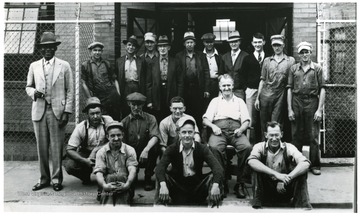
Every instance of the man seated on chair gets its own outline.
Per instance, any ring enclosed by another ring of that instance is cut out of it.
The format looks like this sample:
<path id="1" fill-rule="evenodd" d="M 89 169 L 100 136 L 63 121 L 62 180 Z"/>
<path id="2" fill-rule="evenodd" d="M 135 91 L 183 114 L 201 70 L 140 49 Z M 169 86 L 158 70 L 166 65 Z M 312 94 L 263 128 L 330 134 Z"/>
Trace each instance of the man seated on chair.
<path id="1" fill-rule="evenodd" d="M 208 142 L 210 147 L 218 149 L 223 154 L 223 158 L 226 159 L 226 146 L 231 145 L 235 148 L 238 160 L 237 171 L 237 181 L 234 189 L 235 193 L 238 198 L 246 198 L 245 189 L 245 183 L 248 176 L 245 162 L 252 149 L 248 139 L 245 135 L 250 122 L 250 117 L 245 102 L 240 98 L 235 96 L 233 92 L 234 82 L 232 77 L 229 74 L 219 75 L 219 87 L 221 95 L 212 99 L 208 107 L 206 112 L 203 116 L 203 124 L 213 129 Z M 224 170 L 228 167 L 225 160 Z M 225 184 L 225 191 L 227 191 L 227 184 Z M 227 179 L 223 182 L 227 183 Z"/>
<path id="2" fill-rule="evenodd" d="M 68 160 L 64 164 L 65 169 L 69 175 L 72 175 L 82 180 L 83 184 L 86 185 L 91 183 L 90 176 L 92 172 L 93 168 L 92 168 L 95 164 L 95 154 L 108 140 L 106 137 L 105 125 L 113 121 L 111 117 L 106 115 L 102 115 L 102 105 L 100 101 L 97 97 L 91 97 L 87 99 L 85 107 L 82 112 L 87 114 L 87 119 L 77 124 L 68 142 L 67 148 L 66 148 Z"/>
<path id="3" fill-rule="evenodd" d="M 101 198 L 100 200 L 101 204 L 113 204 L 114 206 L 117 204 L 130 204 L 134 195 L 134 183 L 136 176 L 138 164 L 134 148 L 122 142 L 124 135 L 124 129 L 123 124 L 117 121 L 113 121 L 107 125 L 106 129 L 109 142 L 102 147 L 96 154 L 96 164 L 94 170 L 98 184 L 105 191 L 101 194 Z"/>
<path id="4" fill-rule="evenodd" d="M 260 142 L 255 145 L 247 161 L 251 168 L 256 172 L 255 193 L 253 204 L 253 208 L 261 208 L 263 203 L 268 203 L 272 204 L 277 203 L 291 203 L 296 208 L 300 208 L 311 209 L 312 207 L 310 203 L 307 185 L 307 172 L 311 162 L 304 156 L 298 150 L 295 146 L 289 143 L 282 142 L 281 139 L 283 134 L 279 123 L 273 121 L 267 123 L 267 131 L 265 134 L 268 142 Z"/>
<path id="5" fill-rule="evenodd" d="M 219 205 L 222 196 L 220 186 L 221 188 L 223 177 L 223 169 L 213 154 L 207 146 L 198 142 L 194 141 L 195 129 L 195 123 L 193 119 L 185 117 L 181 117 L 177 122 L 177 128 L 179 136 L 179 140 L 175 143 L 167 147 L 164 154 L 156 168 L 156 176 L 158 184 L 155 196 L 155 202 L 156 204 L 169 202 L 174 205 L 193 205 L 206 203 L 207 198 L 209 201 L 208 203 Z M 211 173 L 203 174 L 202 171 L 204 162 L 206 162 L 211 169 Z M 171 171 L 166 171 L 169 164 L 173 165 Z"/>

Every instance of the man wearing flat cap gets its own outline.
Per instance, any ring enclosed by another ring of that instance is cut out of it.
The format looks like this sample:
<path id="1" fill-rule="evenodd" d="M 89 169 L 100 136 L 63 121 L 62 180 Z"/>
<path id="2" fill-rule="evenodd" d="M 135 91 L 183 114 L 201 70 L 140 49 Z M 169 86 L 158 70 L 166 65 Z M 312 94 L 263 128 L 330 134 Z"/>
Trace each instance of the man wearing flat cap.
<path id="1" fill-rule="evenodd" d="M 116 204 L 129 205 L 134 197 L 134 184 L 138 164 L 134 148 L 122 142 L 124 135 L 124 128 L 122 124 L 116 120 L 106 125 L 107 138 L 109 142 L 102 147 L 96 154 L 96 164 L 94 170 L 98 184 L 104 191 L 101 195 L 100 200 L 100 204 L 111 204 L 115 206 Z"/>
<path id="2" fill-rule="evenodd" d="M 168 115 L 169 105 L 170 99 L 181 94 L 183 91 L 183 77 L 181 76 L 181 72 L 180 65 L 177 59 L 168 55 L 171 48 L 170 42 L 166 35 L 161 35 L 158 40 L 158 49 L 160 56 L 155 58 L 155 61 L 152 67 L 150 74 L 147 74 L 146 97 L 147 95 L 147 106 L 150 110 L 150 113 L 154 115 L 159 123 L 163 119 Z"/>
<path id="3" fill-rule="evenodd" d="M 136 36 L 132 35 L 127 40 L 123 40 L 123 44 L 125 45 L 125 55 L 124 55 L 116 60 L 117 78 L 120 87 L 121 101 L 122 109 L 121 107 L 122 114 L 122 118 L 128 115 L 130 112 L 129 108 L 125 106 L 127 105 L 126 97 L 130 94 L 134 92 L 139 92 L 145 94 L 146 76 L 146 64 L 145 60 L 137 56 L 137 52 L 139 48 L 139 44 L 138 44 Z"/>
<path id="4" fill-rule="evenodd" d="M 214 44 L 216 36 L 212 33 L 205 33 L 201 38 L 202 41 L 204 45 L 204 48 L 202 57 L 204 62 L 208 65 L 209 71 L 209 97 L 207 100 L 205 107 L 206 108 L 211 99 L 218 96 L 219 94 L 218 80 L 218 76 L 223 74 L 223 64 L 222 57 L 218 52 L 214 46 Z"/>
<path id="5" fill-rule="evenodd" d="M 271 121 L 276 121 L 283 126 L 285 109 L 286 99 L 285 100 L 286 92 L 285 94 L 287 84 L 290 67 L 295 64 L 295 60 L 293 57 L 285 55 L 284 50 L 285 45 L 284 43 L 285 37 L 282 35 L 274 35 L 270 37 L 271 43 L 274 53 L 272 56 L 265 58 L 263 63 L 257 97 L 255 101 L 255 108 L 260 111 L 260 122 L 262 135 L 262 139 L 265 140 L 266 124 Z"/>
<path id="6" fill-rule="evenodd" d="M 82 181 L 84 185 L 90 184 L 91 182 L 90 176 L 92 172 L 92 168 L 95 164 L 95 154 L 102 146 L 108 142 L 106 135 L 106 125 L 114 120 L 109 116 L 102 114 L 102 109 L 103 107 L 100 101 L 97 97 L 91 97 L 86 100 L 86 105 L 83 110 L 83 113 L 86 113 L 87 119 L 77 124 L 69 139 L 68 144 L 66 150 L 68 159 L 65 165 L 65 169 L 69 175 L 72 175 L 78 178 Z"/>
<path id="7" fill-rule="evenodd" d="M 27 77 L 26 90 L 27 95 L 32 99 L 32 118 L 38 151 L 38 155 L 40 166 L 40 178 L 38 182 L 32 189 L 34 191 L 40 190 L 52 184 L 54 190 L 59 192 L 63 188 L 62 183 L 63 179 L 62 168 L 63 147 L 65 130 L 69 117 L 73 110 L 74 87 L 73 80 L 73 75 L 69 63 L 65 61 L 55 57 L 55 53 L 60 42 L 56 40 L 56 36 L 51 32 L 43 32 L 40 42 L 38 46 L 43 58 L 30 64 Z M 50 175 L 49 160 L 49 150 L 51 150 L 52 164 L 52 172 Z"/>
<path id="8" fill-rule="evenodd" d="M 311 165 L 310 170 L 315 175 L 321 175 L 320 166 L 320 155 L 318 138 L 324 103 L 325 101 L 325 82 L 322 69 L 320 65 L 310 60 L 313 48 L 311 43 L 306 42 L 302 42 L 297 45 L 297 49 L 300 59 L 300 63 L 293 65 L 290 69 L 287 88 L 288 88 L 287 96 L 288 104 L 288 115 L 291 122 L 292 138 L 292 142 L 301 152 L 303 145 L 310 145 L 310 157 Z"/>
<path id="9" fill-rule="evenodd" d="M 185 49 L 176 54 L 176 58 L 177 58 L 180 64 L 182 77 L 184 82 L 184 92 L 179 95 L 184 98 L 188 113 L 194 117 L 198 126 L 202 121 L 201 117 L 204 111 L 203 104 L 204 106 L 205 99 L 209 98 L 209 69 L 207 64 L 202 61 L 202 53 L 195 50 L 196 40 L 195 36 L 193 32 L 185 32 L 184 35 L 183 42 Z"/>
<path id="10" fill-rule="evenodd" d="M 228 42 L 231 49 L 230 51 L 223 55 L 222 60 L 223 58 L 224 66 L 224 74 L 229 74 L 234 80 L 234 93 L 237 97 L 242 98 L 245 102 L 245 74 L 243 70 L 243 66 L 244 58 L 249 55 L 248 54 L 247 52 L 243 51 L 240 49 L 241 41 L 240 33 L 237 31 L 233 31 L 229 33 Z"/>
<path id="11" fill-rule="evenodd" d="M 110 62 L 102 58 L 103 49 L 104 47 L 103 43 L 99 42 L 94 42 L 88 45 L 88 49 L 90 52 L 90 59 L 82 63 L 81 68 L 81 76 L 82 86 L 86 97 L 88 98 L 94 96 L 98 97 L 102 103 L 103 109 L 103 113 L 111 116 L 114 120 L 119 120 L 121 115 L 120 110 L 120 91 L 116 73 L 115 73 L 114 69 L 110 64 Z"/>
<path id="12" fill-rule="evenodd" d="M 154 173 L 154 169 L 156 165 L 156 161 L 158 156 L 160 152 L 159 143 L 160 139 L 160 135 L 156 118 L 152 115 L 143 111 L 144 104 L 146 103 L 146 97 L 140 93 L 136 92 L 127 95 L 127 101 L 131 111 L 132 112 L 121 121 L 124 127 L 124 131 L 125 135 L 123 141 L 131 146 L 135 149 L 140 166 L 145 168 L 145 185 L 144 190 L 149 191 L 154 188 L 154 184 L 151 180 L 151 178 Z"/>
<path id="13" fill-rule="evenodd" d="M 179 137 L 178 141 L 168 147 L 165 152 L 156 168 L 156 176 L 158 184 L 155 196 L 155 204 L 165 204 L 169 203 L 173 205 L 183 205 L 210 204 L 210 206 L 221 203 L 222 197 L 222 191 L 223 169 L 211 151 L 209 147 L 194 140 L 195 130 L 195 123 L 193 119 L 187 117 L 183 117 L 178 120 L 176 124 Z M 212 172 L 204 174 L 202 172 L 204 161 L 210 168 Z M 172 167 L 171 171 L 166 171 L 170 163 Z"/>

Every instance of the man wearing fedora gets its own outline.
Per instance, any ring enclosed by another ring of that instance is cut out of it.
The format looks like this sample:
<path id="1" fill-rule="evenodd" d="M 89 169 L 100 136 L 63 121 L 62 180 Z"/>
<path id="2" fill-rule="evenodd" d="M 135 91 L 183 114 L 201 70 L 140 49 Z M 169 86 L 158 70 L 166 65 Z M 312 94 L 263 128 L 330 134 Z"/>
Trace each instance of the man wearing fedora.
<path id="1" fill-rule="evenodd" d="M 95 164 L 95 157 L 96 153 L 104 144 L 108 142 L 106 135 L 105 126 L 114 120 L 109 116 L 102 114 L 102 109 L 103 107 L 100 101 L 97 97 L 91 97 L 86 100 L 86 105 L 82 112 L 87 114 L 87 119 L 77 124 L 69 139 L 68 144 L 66 150 L 68 159 L 65 165 L 65 169 L 69 175 L 72 175 L 82 180 L 83 184 L 86 185 L 91 183 L 90 176 L 92 172 L 92 168 Z"/>
<path id="2" fill-rule="evenodd" d="M 120 119 L 120 93 L 119 86 L 114 69 L 111 66 L 109 61 L 103 59 L 102 56 L 104 45 L 100 42 L 94 42 L 87 46 L 91 55 L 90 59 L 82 63 L 81 68 L 81 77 L 83 89 L 86 97 L 88 98 L 92 96 L 95 96 L 99 98 L 103 106 L 103 113 L 110 115 L 113 119 L 118 120 Z"/>
<path id="3" fill-rule="evenodd" d="M 229 33 L 228 42 L 231 49 L 232 50 L 223 55 L 222 60 L 223 58 L 224 66 L 224 74 L 229 74 L 234 80 L 234 93 L 237 97 L 242 98 L 245 102 L 245 74 L 243 70 L 243 62 L 246 56 L 248 56 L 248 53 L 240 49 L 241 41 L 240 33 L 237 31 L 233 31 Z"/>
<path id="4" fill-rule="evenodd" d="M 274 35 L 270 37 L 271 43 L 274 53 L 272 56 L 265 58 L 263 63 L 257 97 L 255 101 L 255 108 L 260 111 L 260 123 L 261 127 L 262 139 L 265 140 L 266 124 L 271 121 L 276 121 L 283 126 L 284 116 L 286 110 L 285 106 L 286 102 L 285 95 L 286 97 L 286 87 L 288 80 L 289 71 L 291 66 L 295 64 L 295 60 L 292 56 L 287 56 L 284 52 L 284 43 L 285 37 L 282 35 Z"/>
<path id="5" fill-rule="evenodd" d="M 321 175 L 320 166 L 320 158 L 318 137 L 320 130 L 320 123 L 322 116 L 322 112 L 325 100 L 325 82 L 322 69 L 320 65 L 311 61 L 311 56 L 313 47 L 311 43 L 305 42 L 300 42 L 297 47 L 297 51 L 300 57 L 300 63 L 295 64 L 290 68 L 290 72 L 288 80 L 287 90 L 288 115 L 291 122 L 292 138 L 293 144 L 302 152 L 302 145 L 310 145 L 310 150 L 311 172 L 315 175 Z"/>
<path id="6" fill-rule="evenodd" d="M 146 76 L 146 62 L 136 54 L 139 48 L 139 44 L 138 44 L 136 36 L 132 35 L 127 40 L 123 40 L 123 44 L 125 45 L 125 55 L 121 57 L 116 60 L 117 78 L 120 87 L 121 101 L 122 109 L 121 107 L 122 114 L 122 118 L 128 115 L 130 112 L 129 108 L 125 106 L 127 104 L 126 100 L 126 96 L 134 92 L 139 92 L 145 94 Z"/>
<path id="7" fill-rule="evenodd" d="M 150 112 L 156 116 L 158 123 L 168 115 L 170 99 L 181 94 L 183 91 L 183 79 L 181 73 L 180 66 L 176 58 L 170 56 L 169 53 L 171 46 L 167 36 L 163 35 L 158 38 L 158 49 L 160 56 L 156 58 L 151 71 L 147 76 L 146 94 L 147 98 L 147 106 L 151 109 Z"/>
<path id="8" fill-rule="evenodd" d="M 176 54 L 176 58 L 177 58 L 180 64 L 182 77 L 183 77 L 184 85 L 183 93 L 179 93 L 184 99 L 187 106 L 187 110 L 195 119 L 198 125 L 202 123 L 201 116 L 205 110 L 204 105 L 204 100 L 209 98 L 209 72 L 208 65 L 202 61 L 202 54 L 195 50 L 196 40 L 195 36 L 193 32 L 185 32 L 184 35 L 183 42 L 185 49 Z"/>
<path id="9" fill-rule="evenodd" d="M 136 92 L 127 95 L 127 101 L 129 106 L 132 112 L 121 121 L 124 128 L 124 137 L 123 141 L 131 146 L 135 149 L 137 157 L 139 163 L 139 167 L 145 167 L 145 184 L 144 188 L 147 192 L 155 188 L 151 178 L 154 173 L 154 169 L 156 165 L 157 158 L 160 153 L 160 149 L 159 142 L 161 138 L 157 122 L 155 117 L 148 113 L 143 111 L 143 108 L 146 102 L 146 97 L 140 93 Z"/>
<path id="10" fill-rule="evenodd" d="M 52 184 L 54 190 L 59 192 L 63 188 L 62 183 L 63 179 L 62 168 L 63 147 L 64 141 L 65 128 L 68 122 L 69 116 L 73 110 L 74 87 L 73 80 L 73 75 L 69 63 L 54 56 L 58 46 L 62 42 L 56 41 L 55 33 L 49 32 L 44 32 L 41 37 L 39 47 L 43 58 L 35 62 L 31 63 L 27 77 L 26 92 L 29 97 L 33 100 L 32 105 L 32 118 L 37 145 L 40 168 L 40 178 L 38 182 L 32 189 L 34 191 L 40 190 Z M 51 150 L 52 168 L 52 174 L 50 174 L 49 161 L 49 150 Z"/>

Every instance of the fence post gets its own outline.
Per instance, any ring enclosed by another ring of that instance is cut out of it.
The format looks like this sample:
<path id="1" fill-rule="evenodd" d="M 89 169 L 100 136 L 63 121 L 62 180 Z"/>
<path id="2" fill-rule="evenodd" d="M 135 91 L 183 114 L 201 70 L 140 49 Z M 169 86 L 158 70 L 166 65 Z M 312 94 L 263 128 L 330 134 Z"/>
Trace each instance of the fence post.
<path id="1" fill-rule="evenodd" d="M 79 90 L 80 86 L 79 71 L 79 59 L 80 61 L 79 52 L 80 48 L 79 37 L 79 22 L 81 6 L 81 3 L 77 3 L 78 5 L 78 7 L 76 11 L 76 15 L 75 34 L 75 124 L 78 124 L 79 122 L 79 110 L 80 94 Z"/>

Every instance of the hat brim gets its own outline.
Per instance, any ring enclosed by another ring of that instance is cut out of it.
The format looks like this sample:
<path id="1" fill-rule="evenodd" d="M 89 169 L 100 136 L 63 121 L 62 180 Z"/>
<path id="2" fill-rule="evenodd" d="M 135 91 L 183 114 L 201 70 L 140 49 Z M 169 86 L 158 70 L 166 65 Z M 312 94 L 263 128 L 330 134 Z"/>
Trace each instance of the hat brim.
<path id="1" fill-rule="evenodd" d="M 96 47 L 100 47 L 102 50 L 104 47 L 104 46 L 99 44 L 95 44 L 97 45 L 94 45 L 90 47 L 87 48 L 90 50 L 91 50 Z"/>
<path id="2" fill-rule="evenodd" d="M 156 44 L 159 46 L 162 45 L 166 45 L 170 46 L 170 43 L 167 43 L 163 42 L 165 43 L 160 43 Z"/>
<path id="3" fill-rule="evenodd" d="M 183 43 L 184 42 L 187 40 L 191 40 L 196 41 L 196 38 L 194 37 L 187 37 L 183 39 Z"/>
<path id="4" fill-rule="evenodd" d="M 227 42 L 231 42 L 238 41 L 242 39 L 241 37 L 237 37 L 237 38 L 228 39 Z"/>
<path id="5" fill-rule="evenodd" d="M 55 42 L 43 42 L 38 44 L 38 46 L 55 45 L 57 46 L 61 44 L 62 43 L 57 41 Z"/>
<path id="6" fill-rule="evenodd" d="M 109 129 L 116 128 L 116 127 L 120 129 L 122 130 L 120 131 L 124 131 L 124 126 L 123 126 L 119 124 L 114 124 L 112 125 L 108 125 L 110 126 L 106 127 L 106 132 L 110 131 L 109 130 Z"/>
<path id="7" fill-rule="evenodd" d="M 284 42 L 281 40 L 273 40 L 271 43 L 271 45 L 276 44 L 284 45 Z"/>
<path id="8" fill-rule="evenodd" d="M 89 108 L 89 107 L 94 106 L 102 108 L 103 106 L 102 105 L 97 103 L 92 103 L 94 104 L 90 104 L 85 107 L 82 111 L 83 113 L 87 113 L 87 112 Z"/>
<path id="9" fill-rule="evenodd" d="M 310 46 L 301 46 L 298 48 L 298 52 L 299 54 L 302 50 L 306 50 L 311 51 L 312 50 Z"/>

